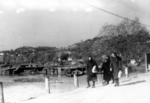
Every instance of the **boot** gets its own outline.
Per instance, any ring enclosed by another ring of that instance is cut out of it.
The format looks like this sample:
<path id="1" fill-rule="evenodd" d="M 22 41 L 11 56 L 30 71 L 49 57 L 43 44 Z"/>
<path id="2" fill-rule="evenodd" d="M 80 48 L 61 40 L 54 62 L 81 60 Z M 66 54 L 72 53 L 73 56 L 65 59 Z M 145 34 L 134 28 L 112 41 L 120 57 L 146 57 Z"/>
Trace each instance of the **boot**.
<path id="1" fill-rule="evenodd" d="M 113 78 L 112 80 L 112 84 L 113 84 L 115 80 Z"/>
<path id="2" fill-rule="evenodd" d="M 93 81 L 92 89 L 93 88 L 95 88 L 95 81 Z"/>
<path id="3" fill-rule="evenodd" d="M 117 86 L 119 86 L 119 79 L 117 79 Z"/>
<path id="4" fill-rule="evenodd" d="M 117 80 L 115 79 L 114 81 L 115 85 L 114 85 L 116 88 L 117 84 Z"/>
<path id="5" fill-rule="evenodd" d="M 90 82 L 88 78 L 87 81 L 87 87 L 85 88 L 89 88 L 90 86 Z"/>
<path id="6" fill-rule="evenodd" d="M 107 86 L 109 83 L 109 81 L 107 81 Z"/>
<path id="7" fill-rule="evenodd" d="M 91 87 L 90 86 L 90 83 L 88 81 L 86 89 L 87 88 Z"/>
<path id="8" fill-rule="evenodd" d="M 112 84 L 115 82 L 113 73 L 111 73 Z"/>

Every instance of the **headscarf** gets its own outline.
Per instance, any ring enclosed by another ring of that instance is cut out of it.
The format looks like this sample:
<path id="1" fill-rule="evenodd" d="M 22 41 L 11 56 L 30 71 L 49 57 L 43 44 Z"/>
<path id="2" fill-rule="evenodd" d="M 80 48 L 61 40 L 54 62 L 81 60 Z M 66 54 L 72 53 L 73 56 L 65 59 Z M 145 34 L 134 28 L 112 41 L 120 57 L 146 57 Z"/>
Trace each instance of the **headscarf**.
<path id="1" fill-rule="evenodd" d="M 93 61 L 93 57 L 91 55 L 88 57 L 88 62 L 92 62 Z M 90 61 L 89 59 L 90 57 L 91 59 Z"/>
<path id="2" fill-rule="evenodd" d="M 106 55 L 102 55 L 102 59 L 105 60 L 107 56 Z"/>
<path id="3" fill-rule="evenodd" d="M 114 54 L 117 59 L 117 53 L 113 52 L 110 54 Z"/>

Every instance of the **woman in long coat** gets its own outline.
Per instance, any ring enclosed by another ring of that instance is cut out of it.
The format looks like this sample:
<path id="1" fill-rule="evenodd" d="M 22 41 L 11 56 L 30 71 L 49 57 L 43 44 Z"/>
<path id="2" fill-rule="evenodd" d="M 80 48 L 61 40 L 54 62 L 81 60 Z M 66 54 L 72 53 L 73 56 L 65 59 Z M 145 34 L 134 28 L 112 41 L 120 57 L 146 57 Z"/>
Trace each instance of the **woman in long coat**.
<path id="1" fill-rule="evenodd" d="M 88 84 L 87 88 L 91 87 L 90 86 L 90 81 L 94 82 L 93 83 L 92 87 L 94 88 L 95 86 L 95 82 L 97 79 L 97 74 L 92 72 L 93 67 L 96 66 L 97 69 L 97 64 L 95 60 L 93 60 L 92 56 L 89 56 L 87 64 L 87 86 Z"/>
<path id="2" fill-rule="evenodd" d="M 106 81 L 106 85 L 110 83 L 109 82 L 111 79 L 110 64 L 110 58 L 107 56 L 108 57 L 104 58 L 104 62 L 103 60 L 101 71 L 103 71 L 103 80 Z"/>
<path id="3" fill-rule="evenodd" d="M 110 64 L 111 68 L 110 66 L 112 73 L 113 71 L 114 83 L 115 81 L 115 86 L 119 86 L 119 78 L 118 77 L 119 69 L 121 69 L 121 59 L 120 61 L 115 53 L 112 53 L 111 56 L 111 63 Z"/>

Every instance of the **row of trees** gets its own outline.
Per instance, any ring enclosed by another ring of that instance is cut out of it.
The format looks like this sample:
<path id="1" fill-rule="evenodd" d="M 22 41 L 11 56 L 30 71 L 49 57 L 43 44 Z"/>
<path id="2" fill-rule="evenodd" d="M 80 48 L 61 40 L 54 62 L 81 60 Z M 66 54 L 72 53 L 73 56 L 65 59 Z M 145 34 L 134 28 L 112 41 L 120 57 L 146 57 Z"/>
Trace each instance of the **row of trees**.
<path id="1" fill-rule="evenodd" d="M 46 62 L 50 62 L 56 59 L 57 55 L 56 57 L 57 53 L 57 48 L 53 47 L 35 47 L 37 48 L 29 47 L 21 47 L 19 48 L 18 48 L 14 50 L 3 51 L 4 53 L 4 59 L 5 63 L 15 64 L 28 63 L 38 63 L 38 62 L 42 63 Z"/>
<path id="2" fill-rule="evenodd" d="M 75 51 L 76 55 L 81 56 L 84 58 L 91 54 L 92 55 L 94 56 L 97 61 L 101 61 L 101 56 L 104 54 L 108 55 L 112 52 L 115 52 L 121 54 L 124 60 L 124 61 L 128 61 L 131 59 L 137 59 L 144 60 L 144 53 L 150 52 L 150 34 L 149 32 L 144 25 L 141 24 L 138 18 L 136 18 L 132 21 L 128 20 L 129 19 L 124 19 L 123 21 L 116 25 L 111 24 L 107 24 L 102 27 L 100 31 L 98 36 L 93 39 L 84 41 L 84 42 L 76 44 L 76 46 L 70 50 Z"/>

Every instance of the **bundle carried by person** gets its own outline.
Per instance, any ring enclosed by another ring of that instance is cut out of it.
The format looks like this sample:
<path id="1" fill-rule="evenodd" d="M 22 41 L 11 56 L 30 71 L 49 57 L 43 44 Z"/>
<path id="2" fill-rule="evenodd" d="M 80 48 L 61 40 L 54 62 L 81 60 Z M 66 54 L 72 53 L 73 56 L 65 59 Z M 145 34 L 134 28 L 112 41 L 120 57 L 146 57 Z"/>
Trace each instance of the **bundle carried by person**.
<path id="1" fill-rule="evenodd" d="M 119 70 L 118 74 L 118 78 L 120 78 L 124 75 L 123 74 L 122 70 Z"/>
<path id="2" fill-rule="evenodd" d="M 92 73 L 98 73 L 97 66 L 93 66 L 92 71 Z"/>

